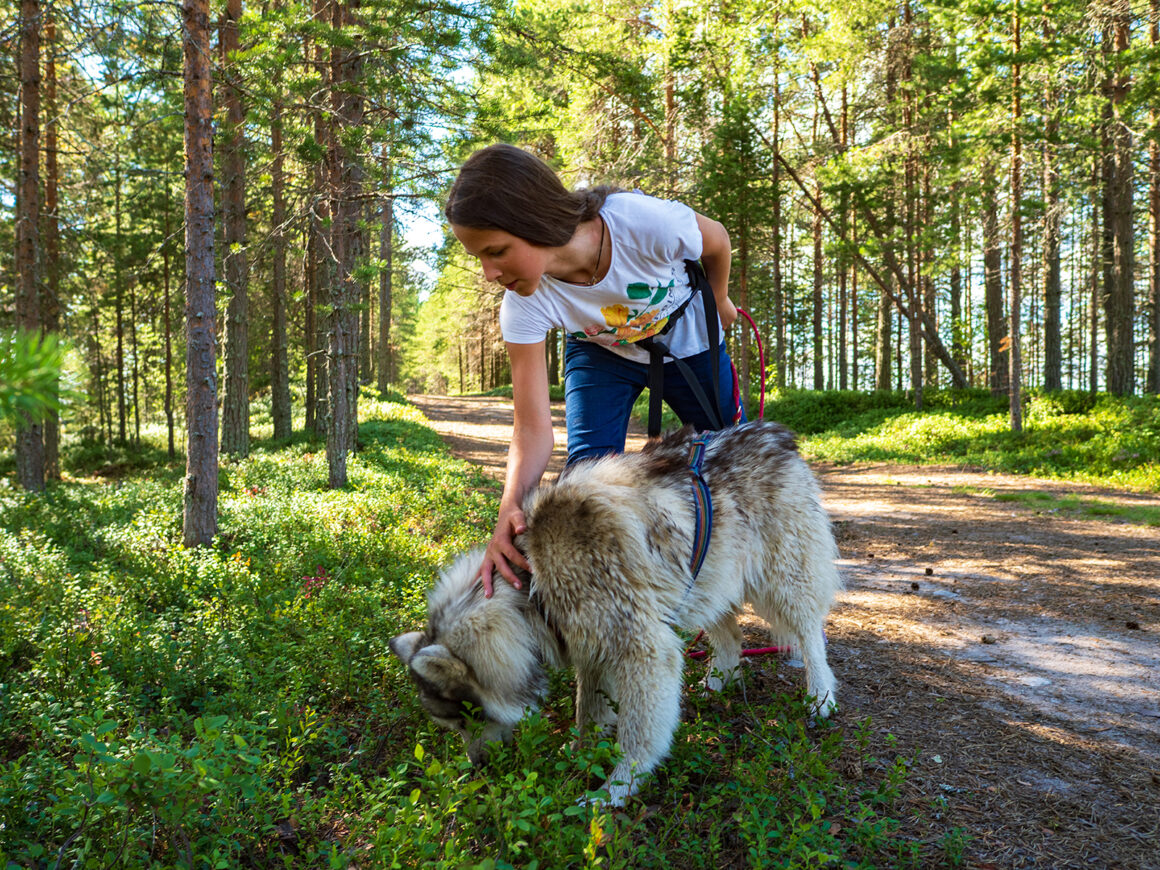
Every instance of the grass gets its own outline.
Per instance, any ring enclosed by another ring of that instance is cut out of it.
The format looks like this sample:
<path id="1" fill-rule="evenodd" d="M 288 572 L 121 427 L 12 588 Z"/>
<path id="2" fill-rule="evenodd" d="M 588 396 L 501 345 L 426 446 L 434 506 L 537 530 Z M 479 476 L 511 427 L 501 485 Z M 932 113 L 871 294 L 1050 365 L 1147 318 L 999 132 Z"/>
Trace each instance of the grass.
<path id="1" fill-rule="evenodd" d="M 153 445 L 144 463 L 85 444 L 66 449 L 66 481 L 32 497 L 0 481 L 0 867 L 433 867 L 437 868 L 955 866 L 960 848 L 950 831 L 944 845 L 901 837 L 896 799 L 908 761 L 869 749 L 882 742 L 869 721 L 807 730 L 801 701 L 755 671 L 747 688 L 704 700 L 691 687 L 670 760 L 636 803 L 617 813 L 579 803 L 615 761 L 616 747 L 605 742 L 572 750 L 570 675 L 557 672 L 549 706 L 523 723 L 514 742 L 484 772 L 467 767 L 461 742 L 430 724 L 386 641 L 424 621 L 425 591 L 440 563 L 489 535 L 498 498 L 498 485 L 450 456 L 418 412 L 396 398 L 361 402 L 360 453 L 350 459 L 348 488 L 329 491 L 323 445 L 300 437 L 286 444 L 258 441 L 250 457 L 222 464 L 219 536 L 212 547 L 188 551 L 181 544 L 181 467 Z"/>
<path id="2" fill-rule="evenodd" d="M 1033 508 L 1039 513 L 1052 513 L 1089 518 L 1112 518 L 1139 525 L 1160 527 L 1160 507 L 1149 505 L 1139 505 L 1115 503 L 1100 499 L 1073 495 L 1061 496 L 1037 490 L 1028 490 L 997 493 L 987 489 L 971 487 L 955 487 L 964 492 L 986 495 L 998 501 L 1021 504 Z"/>
<path id="3" fill-rule="evenodd" d="M 1022 433 L 1011 432 L 1005 398 L 993 399 L 985 391 L 974 390 L 927 394 L 925 412 L 916 413 L 903 393 L 788 392 L 772 396 L 766 407 L 766 418 L 781 421 L 800 434 L 803 453 L 812 459 L 844 463 L 861 461 L 962 465 L 1000 472 L 1066 480 L 1144 492 L 1160 492 L 1160 396 L 1128 398 L 1083 393 L 1029 394 Z"/>

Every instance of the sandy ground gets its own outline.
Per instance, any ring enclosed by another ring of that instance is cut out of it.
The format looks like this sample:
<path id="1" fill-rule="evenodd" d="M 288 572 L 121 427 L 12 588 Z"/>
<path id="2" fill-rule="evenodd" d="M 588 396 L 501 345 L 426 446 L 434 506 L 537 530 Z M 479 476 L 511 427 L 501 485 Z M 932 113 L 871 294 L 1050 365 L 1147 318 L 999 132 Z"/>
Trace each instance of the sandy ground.
<path id="1" fill-rule="evenodd" d="M 966 867 L 1160 868 L 1160 529 L 1101 519 L 1080 519 L 995 500 L 990 493 L 1013 490 L 1076 494 L 1111 502 L 1160 504 L 1160 497 L 952 468 L 865 465 L 815 466 L 835 528 L 847 589 L 829 618 L 829 656 L 840 683 L 841 717 L 851 724 L 870 717 L 878 751 L 914 758 L 903 794 L 903 823 L 906 834 L 934 844 L 958 828 L 966 835 Z M 501 399 L 411 396 L 458 455 L 501 479 L 511 432 L 511 404 Z M 766 643 L 756 623 L 746 628 L 750 646 Z M 562 444 L 558 444 L 551 472 L 563 466 Z M 562 408 L 557 410 L 557 441 L 563 442 Z M 636 431 L 627 448 L 638 449 L 644 437 Z M 769 667 L 754 658 L 749 667 Z"/>

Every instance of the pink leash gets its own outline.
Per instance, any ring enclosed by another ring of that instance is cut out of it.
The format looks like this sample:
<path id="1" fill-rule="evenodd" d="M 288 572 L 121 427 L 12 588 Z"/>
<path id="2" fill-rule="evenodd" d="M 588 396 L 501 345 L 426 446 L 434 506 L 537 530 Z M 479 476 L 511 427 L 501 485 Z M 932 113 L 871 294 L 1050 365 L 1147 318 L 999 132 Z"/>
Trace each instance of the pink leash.
<path id="1" fill-rule="evenodd" d="M 742 656 L 750 656 L 785 653 L 789 651 L 789 647 L 782 647 L 772 646 L 758 648 L 744 649 L 740 652 Z M 687 657 L 691 659 L 699 659 L 707 656 L 707 651 L 703 650 L 695 650 L 689 649 L 686 653 Z M 704 634 L 703 629 L 694 639 L 690 644 L 690 648 L 698 643 Z"/>

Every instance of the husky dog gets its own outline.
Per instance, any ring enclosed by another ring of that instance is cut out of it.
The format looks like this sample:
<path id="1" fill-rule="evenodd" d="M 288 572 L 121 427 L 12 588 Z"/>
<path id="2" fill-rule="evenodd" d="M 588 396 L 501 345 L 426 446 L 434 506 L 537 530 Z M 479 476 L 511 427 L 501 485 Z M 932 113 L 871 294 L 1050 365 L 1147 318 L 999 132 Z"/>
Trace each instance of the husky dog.
<path id="1" fill-rule="evenodd" d="M 471 739 L 467 721 L 474 712 L 485 724 L 467 752 L 474 763 L 484 759 L 486 742 L 507 738 L 526 710 L 539 704 L 546 691 L 545 663 L 575 667 L 577 724 L 607 731 L 614 727 L 624 755 L 605 784 L 612 804 L 621 805 L 666 755 L 679 720 L 684 643 L 673 628 L 703 629 L 713 649 L 706 686 L 717 691 L 739 667 L 742 636 L 736 617 L 746 602 L 766 621 L 778 642 L 792 642 L 804 661 L 807 687 L 817 716 L 826 717 L 836 703 L 834 676 L 826 660 L 823 624 L 841 581 L 835 566 L 837 550 L 816 482 L 797 450 L 793 434 L 778 424 L 754 422 L 707 436 L 699 475 L 711 495 L 711 540 L 698 574 L 693 567 L 700 520 L 693 502 L 697 469 L 689 463 L 696 434 L 686 428 L 635 453 L 611 456 L 572 465 L 555 484 L 532 490 L 523 503 L 528 528 L 518 541 L 533 570 L 520 591 L 497 578 L 494 597 L 485 599 L 477 573 L 484 554 L 478 549 L 459 557 L 441 575 L 429 596 L 427 630 L 393 637 L 389 647 L 409 668 L 424 707 L 436 722 Z"/>

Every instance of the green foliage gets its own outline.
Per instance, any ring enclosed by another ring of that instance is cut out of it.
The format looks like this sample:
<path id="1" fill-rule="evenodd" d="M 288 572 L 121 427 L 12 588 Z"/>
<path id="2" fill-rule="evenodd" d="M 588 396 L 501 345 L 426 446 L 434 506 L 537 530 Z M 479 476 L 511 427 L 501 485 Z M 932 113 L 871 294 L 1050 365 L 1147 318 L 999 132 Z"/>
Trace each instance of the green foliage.
<path id="1" fill-rule="evenodd" d="M 982 390 L 925 394 L 927 410 L 919 414 L 906 407 L 906 395 L 894 393 L 795 393 L 767 405 L 767 417 L 781 421 L 802 434 L 802 450 L 813 458 L 838 462 L 869 461 L 966 464 L 996 471 L 1072 480 L 1149 491 L 1160 490 L 1160 397 L 1124 397 L 1067 392 L 1055 393 L 1030 392 L 1022 433 L 1011 433 L 1005 399 L 992 399 Z"/>
<path id="2" fill-rule="evenodd" d="M 51 411 L 59 411 L 61 407 L 60 380 L 66 349 L 57 336 L 50 333 L 43 336 L 37 333 L 20 330 L 15 332 L 0 332 L 0 420 L 12 419 L 24 414 L 38 420 Z"/>
<path id="3" fill-rule="evenodd" d="M 7 489 L 0 495 L 0 859 L 22 866 L 323 867 L 663 867 L 883 865 L 901 850 L 891 810 L 905 764 L 870 753 L 871 727 L 805 729 L 801 701 L 761 688 L 760 702 L 741 704 L 735 695 L 705 700 L 689 687 L 688 713 L 674 743 L 672 759 L 626 812 L 611 812 L 584 802 L 615 762 L 616 746 L 592 739 L 574 749 L 567 674 L 555 674 L 549 707 L 525 721 L 484 772 L 468 768 L 461 741 L 430 725 L 386 640 L 424 620 L 424 591 L 441 562 L 489 533 L 498 497 L 498 485 L 451 458 L 417 411 L 390 398 L 361 401 L 364 420 L 347 490 L 328 491 L 325 455 L 310 441 L 264 447 L 222 468 L 220 535 L 212 548 L 186 550 L 181 543 L 179 469 L 123 469 L 115 483 L 69 480 L 36 497 Z M 868 773 L 848 776 L 850 753 Z"/>

